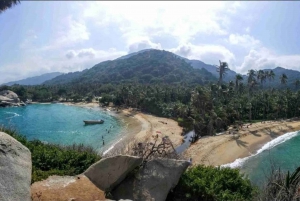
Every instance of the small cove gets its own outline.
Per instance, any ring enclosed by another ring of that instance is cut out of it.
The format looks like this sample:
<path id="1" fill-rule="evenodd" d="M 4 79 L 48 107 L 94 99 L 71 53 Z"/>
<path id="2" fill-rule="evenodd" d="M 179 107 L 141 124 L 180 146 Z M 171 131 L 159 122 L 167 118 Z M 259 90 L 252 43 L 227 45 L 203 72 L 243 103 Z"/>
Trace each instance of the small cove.
<path id="1" fill-rule="evenodd" d="M 63 145 L 82 144 L 91 146 L 98 151 L 108 148 L 111 143 L 121 137 L 121 131 L 124 125 L 124 122 L 112 115 L 98 108 L 91 108 L 72 106 L 61 104 L 33 104 L 22 107 L 0 108 L 0 125 L 15 129 L 21 134 L 27 137 L 29 140 L 38 139 L 46 143 L 53 143 Z M 105 124 L 87 125 L 84 124 L 83 120 L 89 120 L 92 119 L 103 119 Z M 102 136 L 104 140 L 105 144 L 104 146 L 103 144 Z"/>

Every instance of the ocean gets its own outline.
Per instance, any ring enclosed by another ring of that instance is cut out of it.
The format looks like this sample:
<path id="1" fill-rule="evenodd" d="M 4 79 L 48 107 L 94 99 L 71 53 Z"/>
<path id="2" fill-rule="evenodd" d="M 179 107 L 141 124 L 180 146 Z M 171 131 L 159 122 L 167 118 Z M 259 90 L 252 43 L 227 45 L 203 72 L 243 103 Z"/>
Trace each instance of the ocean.
<path id="1" fill-rule="evenodd" d="M 69 145 L 82 143 L 82 144 L 91 146 L 98 151 L 103 151 L 109 148 L 113 142 L 121 138 L 121 130 L 123 126 L 123 122 L 107 112 L 102 110 L 99 108 L 88 108 L 75 106 L 71 106 L 63 104 L 32 104 L 24 107 L 20 107 L 0 108 L 0 124 L 17 130 L 21 134 L 26 136 L 28 140 L 38 139 L 46 143 L 53 143 L 63 145 Z M 97 120 L 102 118 L 105 122 L 103 124 L 87 125 L 84 124 L 83 120 Z M 105 145 L 103 145 L 102 137 L 104 138 Z"/>
<path id="2" fill-rule="evenodd" d="M 224 165 L 222 165 L 226 167 L 238 168 L 250 179 L 252 183 L 258 186 L 262 186 L 267 180 L 267 178 L 270 174 L 271 168 L 280 169 L 285 172 L 289 171 L 293 171 L 300 166 L 300 131 L 293 132 L 287 133 L 276 138 L 266 144 L 254 154 L 248 157 L 242 159 L 238 159 L 232 163 Z"/>

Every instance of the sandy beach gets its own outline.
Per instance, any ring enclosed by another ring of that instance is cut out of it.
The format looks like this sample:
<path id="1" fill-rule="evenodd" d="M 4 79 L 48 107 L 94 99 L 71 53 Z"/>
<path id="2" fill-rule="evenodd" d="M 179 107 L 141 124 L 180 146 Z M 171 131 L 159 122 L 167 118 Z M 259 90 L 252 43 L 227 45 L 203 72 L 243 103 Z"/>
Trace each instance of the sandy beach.
<path id="1" fill-rule="evenodd" d="M 193 159 L 193 165 L 199 164 L 203 164 L 208 165 L 217 166 L 233 162 L 237 159 L 246 157 L 256 153 L 263 145 L 267 143 L 281 135 L 286 133 L 300 130 L 300 120 L 285 120 L 283 121 L 271 121 L 254 123 L 254 124 L 246 126 L 238 131 L 233 134 L 228 131 L 225 134 L 217 136 L 211 136 L 200 139 L 195 143 L 190 146 L 185 152 L 185 156 Z"/>
<path id="2" fill-rule="evenodd" d="M 281 135 L 286 133 L 300 130 L 300 121 L 298 118 L 293 120 L 268 121 L 249 124 L 244 124 L 243 128 L 240 127 L 238 131 L 231 128 L 222 135 L 203 137 L 189 147 L 184 153 L 184 158 L 192 158 L 193 162 L 193 165 L 201 164 L 217 166 L 233 162 L 237 159 L 247 157 L 257 152 L 263 145 Z M 143 113 L 134 109 L 122 109 L 117 112 L 115 108 L 111 107 L 101 108 L 104 110 L 109 111 L 118 118 L 122 119 L 125 125 L 125 129 L 123 131 L 122 140 L 115 144 L 112 152 L 122 149 L 130 143 L 135 142 L 143 142 L 151 140 L 153 136 L 157 135 L 160 137 L 168 136 L 174 145 L 175 147 L 181 144 L 183 140 L 182 129 L 177 122 L 171 119 L 158 117 L 148 114 Z M 92 108 L 95 107 L 99 108 L 99 103 L 64 103 L 66 104 Z"/>
<path id="3" fill-rule="evenodd" d="M 158 136 L 159 142 L 162 137 L 168 136 L 172 143 L 174 147 L 179 146 L 183 141 L 182 131 L 182 127 L 179 126 L 177 122 L 171 119 L 153 116 L 153 115 L 143 113 L 130 108 L 128 109 L 123 109 L 117 113 L 117 117 L 124 120 L 128 126 L 126 127 L 124 132 L 122 141 L 115 145 L 114 149 L 110 152 L 114 153 L 120 151 L 127 151 L 123 149 L 129 148 L 131 143 L 145 142 L 153 140 L 153 137 Z M 114 108 L 108 109 L 114 111 Z"/>
<path id="4" fill-rule="evenodd" d="M 179 126 L 177 122 L 171 119 L 153 116 L 153 115 L 143 113 L 134 109 L 130 108 L 117 110 L 116 108 L 112 107 L 99 107 L 99 103 L 96 102 L 88 103 L 81 102 L 77 103 L 68 102 L 64 102 L 63 104 L 91 108 L 98 108 L 105 111 L 109 112 L 109 114 L 114 116 L 122 121 L 124 125 L 124 128 L 121 135 L 123 140 L 109 144 L 114 146 L 114 148 L 108 152 L 116 153 L 125 147 L 130 143 L 135 142 L 145 142 L 150 140 L 157 135 L 161 138 L 167 136 L 169 137 L 175 147 L 181 144 L 183 140 L 182 131 L 182 127 Z"/>

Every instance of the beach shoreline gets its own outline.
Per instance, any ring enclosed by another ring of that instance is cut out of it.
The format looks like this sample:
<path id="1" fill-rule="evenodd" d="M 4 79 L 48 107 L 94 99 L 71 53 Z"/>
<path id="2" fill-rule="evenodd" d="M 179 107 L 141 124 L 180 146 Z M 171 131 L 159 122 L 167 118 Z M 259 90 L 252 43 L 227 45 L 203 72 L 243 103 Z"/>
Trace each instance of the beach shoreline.
<path id="1" fill-rule="evenodd" d="M 192 158 L 193 165 L 203 164 L 206 165 L 219 166 L 231 163 L 238 159 L 241 159 L 250 156 L 254 154 L 267 143 L 284 134 L 291 132 L 300 130 L 300 120 L 298 119 L 288 120 L 268 121 L 249 124 L 244 124 L 244 128 L 239 128 L 238 132 L 233 127 L 223 133 L 225 134 L 214 136 L 207 136 L 200 139 L 189 147 L 183 154 L 184 158 Z M 143 142 L 151 140 L 153 136 L 157 135 L 160 137 L 168 136 L 175 147 L 180 145 L 183 142 L 182 129 L 175 120 L 155 116 L 143 113 L 135 109 L 131 108 L 101 107 L 97 102 L 89 103 L 82 102 L 78 103 L 66 102 L 62 102 L 63 104 L 91 108 L 96 108 L 105 111 L 119 119 L 124 124 L 124 128 L 116 141 L 109 143 L 101 153 L 107 156 L 119 153 L 123 153 L 125 147 L 129 147 L 130 143 Z"/>
<path id="2" fill-rule="evenodd" d="M 168 136 L 172 143 L 174 147 L 179 146 L 183 142 L 182 129 L 175 120 L 165 118 L 143 113 L 133 108 L 119 108 L 109 106 L 107 107 L 101 107 L 98 102 L 87 103 L 83 102 L 76 103 L 70 102 L 61 102 L 62 104 L 82 107 L 91 108 L 96 108 L 108 112 L 108 114 L 113 116 L 120 120 L 123 125 L 123 129 L 120 134 L 120 138 L 119 138 L 114 141 L 109 143 L 100 152 L 101 155 L 105 156 L 113 155 L 119 153 L 123 153 L 134 143 L 150 141 L 154 136 L 158 135 L 160 139 L 163 137 Z"/>
<path id="3" fill-rule="evenodd" d="M 238 159 L 240 159 L 256 154 L 258 150 L 262 148 L 266 144 L 270 142 L 278 137 L 290 132 L 300 131 L 300 120 L 296 119 L 292 120 L 290 119 L 288 120 L 274 121 L 260 122 L 249 125 L 232 134 L 228 133 L 231 131 L 226 131 L 225 134 L 217 136 L 211 136 L 202 138 L 193 144 L 185 151 L 184 155 L 193 159 L 193 165 L 201 164 L 215 166 L 219 166 L 232 163 Z"/>

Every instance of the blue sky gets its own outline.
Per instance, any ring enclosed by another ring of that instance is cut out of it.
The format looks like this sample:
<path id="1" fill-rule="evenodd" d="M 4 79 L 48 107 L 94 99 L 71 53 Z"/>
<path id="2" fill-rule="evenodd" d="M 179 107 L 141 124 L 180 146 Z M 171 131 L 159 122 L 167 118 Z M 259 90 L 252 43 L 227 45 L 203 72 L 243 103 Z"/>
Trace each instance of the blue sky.
<path id="1" fill-rule="evenodd" d="M 291 69 L 300 70 L 300 12 L 300 2 L 295 1 L 237 2 L 218 2 L 214 1 L 208 2 L 201 1 L 197 2 L 115 2 L 94 2 L 67 1 L 63 2 L 51 1 L 22 1 L 20 4 L 0 14 L 0 41 L 0 83 L 16 80 L 51 72 L 71 72 L 89 68 L 102 61 L 114 59 L 126 54 L 148 48 L 163 49 L 191 59 L 197 59 L 209 64 L 218 64 L 219 59 L 228 62 L 231 69 L 241 73 L 246 73 L 250 68 L 255 69 L 273 68 L 280 66 Z"/>

